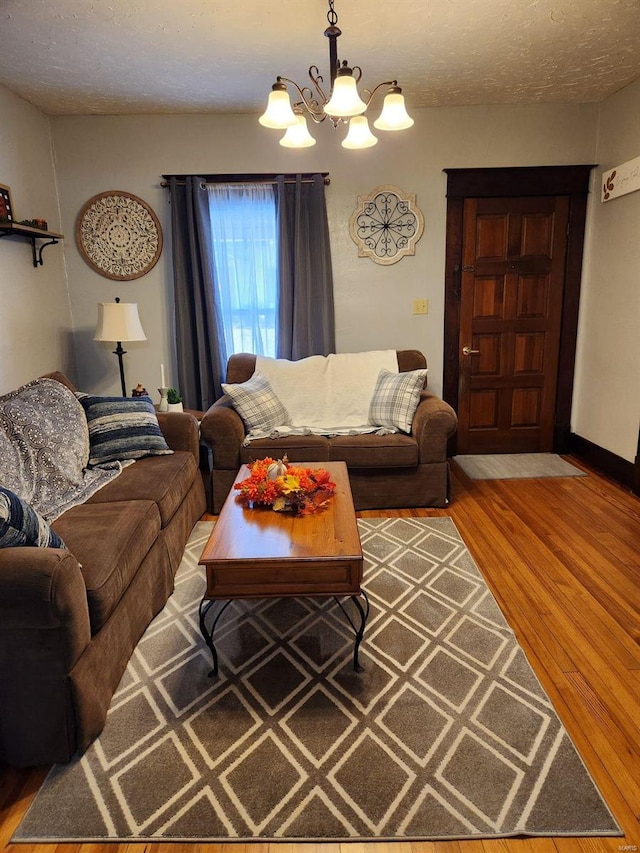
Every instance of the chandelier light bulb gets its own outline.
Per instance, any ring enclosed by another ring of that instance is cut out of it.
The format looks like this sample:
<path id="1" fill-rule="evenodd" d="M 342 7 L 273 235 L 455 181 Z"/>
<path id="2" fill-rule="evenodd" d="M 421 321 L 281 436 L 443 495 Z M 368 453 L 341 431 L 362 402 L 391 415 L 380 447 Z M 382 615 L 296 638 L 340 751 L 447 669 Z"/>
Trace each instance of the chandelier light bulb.
<path id="1" fill-rule="evenodd" d="M 305 117 L 301 114 L 296 114 L 296 124 L 288 127 L 286 132 L 279 144 L 285 147 L 294 148 L 299 148 L 310 147 L 316 144 L 316 140 L 310 135 Z"/>
<path id="2" fill-rule="evenodd" d="M 368 120 L 365 116 L 360 115 L 350 119 L 348 136 L 342 141 L 342 146 L 349 149 L 358 149 L 367 148 L 377 144 L 378 140 L 370 131 Z"/>
<path id="3" fill-rule="evenodd" d="M 259 119 L 259 123 L 266 127 L 274 129 L 286 129 L 297 124 L 297 118 L 292 109 L 288 92 L 285 85 L 281 83 L 276 83 L 272 86 L 272 90 L 269 95 L 267 108 L 264 113 Z"/>
<path id="4" fill-rule="evenodd" d="M 390 88 L 388 93 L 385 97 L 382 111 L 379 117 L 374 122 L 374 127 L 381 130 L 391 131 L 395 131 L 409 128 L 414 124 L 414 120 L 409 116 L 406 110 L 404 98 L 399 87 L 395 86 Z"/>
<path id="5" fill-rule="evenodd" d="M 330 100 L 324 107 L 324 112 L 330 116 L 343 118 L 360 115 L 366 110 L 367 106 L 359 96 L 355 79 L 350 68 L 343 66 L 338 70 Z"/>

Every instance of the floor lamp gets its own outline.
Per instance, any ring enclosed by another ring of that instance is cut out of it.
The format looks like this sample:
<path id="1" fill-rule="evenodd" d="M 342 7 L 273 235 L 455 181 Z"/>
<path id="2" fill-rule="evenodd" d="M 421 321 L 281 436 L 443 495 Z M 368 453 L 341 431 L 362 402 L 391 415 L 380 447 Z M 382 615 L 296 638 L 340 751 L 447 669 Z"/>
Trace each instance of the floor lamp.
<path id="1" fill-rule="evenodd" d="M 117 296 L 114 303 L 98 303 L 98 321 L 94 340 L 116 342 L 116 348 L 113 353 L 118 357 L 123 396 L 127 396 L 123 359 L 123 355 L 127 352 L 122 347 L 122 342 L 142 341 L 147 340 L 139 318 L 137 303 L 121 303 Z"/>

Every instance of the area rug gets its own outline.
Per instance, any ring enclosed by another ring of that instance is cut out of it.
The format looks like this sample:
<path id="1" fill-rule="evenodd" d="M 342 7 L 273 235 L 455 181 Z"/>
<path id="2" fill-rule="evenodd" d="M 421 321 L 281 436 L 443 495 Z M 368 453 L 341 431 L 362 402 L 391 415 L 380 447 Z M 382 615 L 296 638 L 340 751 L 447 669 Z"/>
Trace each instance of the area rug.
<path id="1" fill-rule="evenodd" d="M 587 476 L 585 472 L 574 466 L 556 454 L 548 453 L 523 453 L 515 454 L 461 455 L 455 456 L 454 460 L 471 479 L 511 479 L 565 477 L 578 477 Z"/>
<path id="2" fill-rule="evenodd" d="M 359 658 L 365 672 L 358 674 L 352 669 L 353 635 L 343 613 L 332 599 L 289 599 L 234 602 L 226 611 L 215 636 L 221 662 L 218 680 L 210 680 L 211 659 L 198 630 L 198 608 L 205 580 L 197 562 L 212 526 L 200 522 L 190 540 L 172 597 L 140 641 L 113 702 L 104 732 L 81 759 L 53 769 L 11 840 L 22 842 L 291 840 L 472 839 L 521 835 L 619 835 L 619 829 L 528 663 L 450 518 L 372 518 L 358 521 L 366 560 L 365 585 L 372 608 Z"/>

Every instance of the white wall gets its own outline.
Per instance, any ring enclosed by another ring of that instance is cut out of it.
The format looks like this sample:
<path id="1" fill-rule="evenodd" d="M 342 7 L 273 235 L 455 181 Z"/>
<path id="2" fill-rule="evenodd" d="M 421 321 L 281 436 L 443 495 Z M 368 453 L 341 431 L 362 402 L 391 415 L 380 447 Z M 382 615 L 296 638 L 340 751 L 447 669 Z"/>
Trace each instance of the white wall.
<path id="1" fill-rule="evenodd" d="M 171 326 L 172 286 L 168 192 L 159 187 L 162 173 L 208 173 L 328 171 L 332 182 L 327 190 L 334 273 L 338 351 L 390 348 L 418 348 L 426 354 L 430 369 L 430 385 L 437 394 L 442 388 L 446 182 L 445 168 L 565 164 L 594 162 L 597 105 L 509 106 L 414 109 L 415 127 L 400 134 L 381 134 L 379 145 L 364 151 L 347 151 L 339 144 L 345 132 L 326 125 L 313 128 L 319 143 L 312 149 L 294 151 L 278 146 L 279 133 L 259 127 L 255 115 L 206 116 L 60 117 L 52 121 L 64 232 L 73 235 L 76 215 L 86 200 L 100 191 L 121 189 L 142 197 L 157 212 L 164 230 L 165 248 L 157 266 L 142 278 L 119 284 L 99 275 L 85 264 L 71 239 L 65 244 L 81 387 L 87 390 L 119 392 L 119 379 L 113 347 L 93 341 L 98 301 L 136 301 L 149 342 L 126 345 L 125 364 L 129 389 L 140 380 L 150 392 L 159 385 L 159 363 L 165 363 L 168 383 L 176 383 Z M 415 254 L 387 267 L 359 257 L 348 232 L 348 221 L 360 195 L 382 184 L 393 184 L 416 195 L 425 218 L 425 231 Z M 429 299 L 429 315 L 412 316 L 412 300 Z"/>
<path id="2" fill-rule="evenodd" d="M 31 243 L 12 236 L 0 238 L 0 395 L 43 373 L 58 369 L 74 374 L 74 356 L 70 313 L 62 244 L 43 249 L 44 266 L 35 269 L 33 265 Z M 0 86 L 0 183 L 10 186 L 15 220 L 42 218 L 46 220 L 51 230 L 62 233 L 51 144 L 49 120 L 36 109 Z"/>
<path id="3" fill-rule="evenodd" d="M 572 418 L 573 432 L 629 461 L 633 461 L 636 454 L 640 419 L 640 190 L 604 203 L 600 203 L 600 187 L 602 172 L 640 156 L 640 80 L 610 97 L 601 105 L 596 156 L 598 167 L 593 174 L 580 311 L 578 360 Z"/>

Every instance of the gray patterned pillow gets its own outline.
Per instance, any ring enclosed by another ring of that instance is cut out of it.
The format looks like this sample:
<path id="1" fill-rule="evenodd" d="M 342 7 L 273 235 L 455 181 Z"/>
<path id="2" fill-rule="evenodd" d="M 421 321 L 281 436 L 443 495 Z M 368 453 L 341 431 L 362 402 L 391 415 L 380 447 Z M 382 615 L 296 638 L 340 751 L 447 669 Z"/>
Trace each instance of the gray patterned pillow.
<path id="1" fill-rule="evenodd" d="M 369 423 L 379 426 L 399 430 L 406 433 L 410 433 L 414 415 L 420 399 L 420 393 L 423 388 L 427 374 L 427 369 L 420 369 L 411 371 L 396 373 L 383 369 L 379 374 L 369 408 Z"/>
<path id="2" fill-rule="evenodd" d="M 242 384 L 222 384 L 223 391 L 230 397 L 234 407 L 243 420 L 248 433 L 255 432 L 268 432 L 276 427 L 290 424 L 290 417 L 286 409 L 276 395 L 267 379 L 260 372 L 255 372 L 251 378 Z"/>

